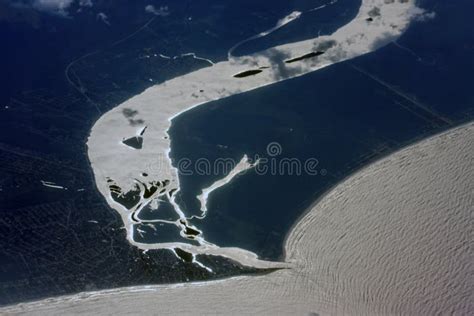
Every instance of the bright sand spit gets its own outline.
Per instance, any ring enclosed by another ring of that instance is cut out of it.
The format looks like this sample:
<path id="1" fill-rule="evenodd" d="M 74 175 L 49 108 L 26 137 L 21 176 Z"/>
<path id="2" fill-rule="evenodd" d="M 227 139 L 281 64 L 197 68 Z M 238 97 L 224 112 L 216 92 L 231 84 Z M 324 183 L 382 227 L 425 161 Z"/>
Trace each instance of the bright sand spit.
<path id="1" fill-rule="evenodd" d="M 136 287 L 81 294 L 10 307 L 0 312 L 22 312 L 40 315 L 62 315 L 70 313 L 119 314 L 172 314 L 209 315 L 213 314 L 292 315 L 336 314 L 367 315 L 403 314 L 408 315 L 466 315 L 474 312 L 474 259 L 472 251 L 473 236 L 474 176 L 474 122 L 414 144 L 372 164 L 348 178 L 325 195 L 293 228 L 286 241 L 286 260 L 292 267 L 258 277 L 239 277 L 221 281 L 176 285 Z"/>
<path id="2" fill-rule="evenodd" d="M 223 256 L 234 260 L 244 265 L 262 268 L 282 266 L 280 264 L 259 260 L 256 254 L 244 249 L 214 245 L 204 240 L 205 232 L 198 236 L 192 236 L 192 241 L 198 241 L 200 245 L 194 245 L 187 239 L 188 217 L 175 201 L 179 184 L 178 170 L 173 167 L 169 157 L 170 141 L 168 133 L 173 118 L 196 106 L 292 78 L 371 52 L 398 38 L 408 27 L 411 21 L 423 16 L 424 11 L 416 7 L 414 0 L 363 0 L 355 18 L 332 34 L 298 42 L 278 46 L 247 56 L 233 58 L 170 80 L 154 86 L 133 97 L 101 116 L 92 128 L 87 144 L 89 158 L 97 187 L 109 205 L 119 213 L 127 231 L 127 239 L 133 245 L 143 250 L 179 248 L 192 254 L 210 254 Z M 161 199 L 170 199 L 180 219 L 174 223 L 165 223 L 177 226 L 181 231 L 181 241 L 171 242 L 141 243 L 135 239 L 135 225 L 152 225 L 157 223 L 137 219 L 142 209 Z M 137 198 L 135 205 L 126 206 L 113 198 L 112 192 L 120 196 L 128 192 Z M 141 139 L 140 149 L 123 143 L 123 140 Z M 151 196 L 146 196 L 145 191 L 157 188 Z M 134 113 L 132 124 L 127 113 Z M 295 12 L 287 18 L 298 16 Z M 189 227 L 196 231 L 200 227 Z M 205 217 L 204 209 L 201 217 Z M 312 58 L 302 58 L 308 55 Z"/>

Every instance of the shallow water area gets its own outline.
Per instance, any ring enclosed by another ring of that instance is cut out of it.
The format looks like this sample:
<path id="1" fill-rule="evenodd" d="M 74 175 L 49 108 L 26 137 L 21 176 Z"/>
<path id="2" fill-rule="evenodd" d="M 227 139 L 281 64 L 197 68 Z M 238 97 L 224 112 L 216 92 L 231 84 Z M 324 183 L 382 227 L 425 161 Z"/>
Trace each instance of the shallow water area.
<path id="1" fill-rule="evenodd" d="M 187 112 L 174 119 L 170 132 L 173 160 L 178 161 L 185 157 L 194 162 L 205 157 L 212 165 L 220 159 L 238 160 L 244 154 L 253 157 L 266 157 L 269 169 L 272 161 L 281 167 L 282 161 L 297 159 L 300 165 L 309 158 L 317 159 L 316 175 L 296 175 L 287 163 L 283 175 L 267 172 L 263 175 L 251 170 L 209 196 L 207 217 L 190 221 L 202 230 L 206 240 L 222 246 L 236 246 L 253 251 L 263 258 L 275 260 L 282 257 L 282 244 L 286 234 L 297 218 L 329 188 L 349 174 L 370 162 L 418 139 L 468 120 L 473 116 L 473 107 L 468 86 L 474 66 L 467 47 L 460 47 L 455 44 L 461 38 L 465 41 L 472 40 L 472 28 L 451 24 L 452 17 L 456 15 L 456 21 L 466 21 L 462 13 L 448 6 L 434 11 L 435 18 L 414 23 L 400 39 L 374 53 L 293 79 L 210 103 Z M 180 175 L 180 204 L 189 215 L 199 215 L 200 205 L 196 197 L 203 188 L 223 175 Z M 267 145 L 277 142 L 281 151 L 277 156 L 269 155 Z M 436 1 L 424 1 L 419 4 L 428 9 L 435 7 Z M 437 37 L 429 37 L 433 29 L 446 30 Z M 452 78 L 449 82 L 444 81 L 445 76 Z M 458 37 L 448 36 L 455 31 Z M 421 36 L 423 44 L 418 43 Z"/>

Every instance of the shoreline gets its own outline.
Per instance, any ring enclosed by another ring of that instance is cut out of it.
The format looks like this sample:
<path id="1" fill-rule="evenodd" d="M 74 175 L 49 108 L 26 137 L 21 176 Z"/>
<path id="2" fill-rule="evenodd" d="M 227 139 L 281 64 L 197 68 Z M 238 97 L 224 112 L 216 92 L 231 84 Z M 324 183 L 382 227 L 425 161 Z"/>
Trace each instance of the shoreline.
<path id="1" fill-rule="evenodd" d="M 473 264 L 465 261 L 470 256 L 466 250 L 469 224 L 469 205 L 474 187 L 471 180 L 474 175 L 474 122 L 470 121 L 415 142 L 373 162 L 349 176 L 328 192 L 292 229 L 285 244 L 285 259 L 292 263 L 292 268 L 277 271 L 261 276 L 239 276 L 221 280 L 168 285 L 141 286 L 82 293 L 0 308 L 0 312 L 13 313 L 60 314 L 66 312 L 78 312 L 96 308 L 108 310 L 113 306 L 121 311 L 151 312 L 161 305 L 165 314 L 181 312 L 188 314 L 218 314 L 227 310 L 249 314 L 273 314 L 284 311 L 291 312 L 333 314 L 442 314 L 449 311 L 466 312 L 472 307 L 466 276 L 474 270 Z M 444 297 L 445 281 L 453 285 L 454 292 Z M 369 255 L 361 260 L 367 264 L 359 265 L 359 247 Z M 339 231 L 351 236 L 348 241 L 336 237 Z M 380 232 L 388 235 L 386 241 L 376 238 Z M 447 227 L 442 236 L 438 235 L 439 226 Z M 371 257 L 382 258 L 382 262 L 370 261 Z M 364 247 L 368 239 L 375 247 Z M 391 248 L 380 247 L 378 243 L 386 243 Z M 393 196 L 394 200 L 383 198 L 384 195 Z M 402 253 L 411 254 L 409 261 Z M 367 238 L 366 233 L 373 234 L 374 238 Z M 358 219 L 365 215 L 368 221 Z M 344 277 L 348 272 L 352 280 Z M 439 296 L 449 301 L 439 301 Z M 386 189 L 378 183 L 386 183 Z M 424 291 L 428 283 L 430 291 Z M 452 237 L 446 241 L 445 234 Z M 178 303 L 185 301 L 192 305 Z M 417 269 L 415 274 L 409 269 Z M 421 260 L 425 265 L 417 264 Z M 368 273 L 360 273 L 367 269 Z M 422 298 L 429 303 L 424 304 Z"/>
<path id="2" fill-rule="evenodd" d="M 282 258 L 283 259 L 287 257 L 286 252 L 286 245 L 290 235 L 299 222 L 318 204 L 339 185 L 353 176 L 354 174 L 362 172 L 376 163 L 408 147 L 416 145 L 430 138 L 440 136 L 453 130 L 472 124 L 472 122 L 468 120 L 457 124 L 442 128 L 440 130 L 428 131 L 420 135 L 417 135 L 415 138 L 400 144 L 400 146 L 369 160 L 368 163 L 362 165 L 354 168 L 349 173 L 328 186 L 320 196 L 297 218 L 288 231 L 285 236 L 282 247 L 283 247 Z"/>
<path id="3" fill-rule="evenodd" d="M 141 249 L 170 249 L 170 245 L 157 243 L 151 248 L 135 241 L 133 235 L 134 215 L 154 200 L 163 197 L 169 198 L 180 220 L 176 224 L 184 237 L 188 225 L 186 216 L 174 199 L 179 189 L 179 178 L 170 156 L 170 141 L 168 131 L 175 117 L 205 103 L 248 91 L 305 74 L 373 51 L 398 38 L 405 30 L 413 19 L 425 12 L 416 7 L 413 0 L 402 1 L 364 0 L 355 18 L 332 34 L 308 40 L 281 45 L 249 56 L 236 57 L 176 78 L 150 88 L 106 113 L 93 126 L 87 144 L 89 158 L 99 192 L 105 197 L 108 204 L 119 213 L 127 231 L 127 239 L 133 245 Z M 204 239 L 200 237 L 198 246 L 186 244 L 186 251 L 195 256 L 212 247 L 215 255 L 221 249 L 221 255 L 241 263 L 246 261 L 239 258 L 243 252 L 246 257 L 257 257 L 255 253 L 237 248 L 223 248 L 210 244 Z M 140 149 L 129 148 L 123 141 L 131 137 L 140 138 Z M 121 203 L 120 198 L 126 194 L 133 195 L 139 201 L 132 206 Z M 143 199 L 144 193 L 156 187 L 159 189 L 149 196 Z M 262 265 L 271 266 L 271 262 L 260 260 Z M 134 113 L 132 120 L 127 114 Z M 174 244 L 181 249 L 183 244 Z"/>

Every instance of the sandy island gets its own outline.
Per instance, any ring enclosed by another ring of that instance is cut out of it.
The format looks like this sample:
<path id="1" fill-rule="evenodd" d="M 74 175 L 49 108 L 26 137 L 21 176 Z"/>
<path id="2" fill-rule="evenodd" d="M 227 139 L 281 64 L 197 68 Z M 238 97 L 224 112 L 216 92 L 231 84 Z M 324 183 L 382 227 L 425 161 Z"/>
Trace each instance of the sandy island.
<path id="1" fill-rule="evenodd" d="M 221 62 L 152 87 L 104 114 L 93 126 L 87 144 L 89 157 L 98 189 L 110 205 L 120 214 L 127 232 L 127 239 L 131 244 L 144 250 L 153 249 L 171 249 L 179 248 L 193 254 L 211 254 L 225 256 L 246 265 L 263 268 L 286 266 L 281 263 L 275 263 L 259 260 L 256 254 L 240 248 L 223 248 L 205 241 L 205 233 L 198 235 L 187 235 L 187 231 L 200 232 L 199 228 L 190 225 L 185 214 L 174 200 L 179 187 L 178 175 L 169 158 L 170 142 L 168 132 L 173 118 L 195 106 L 308 73 L 336 63 L 371 52 L 398 38 L 415 18 L 425 13 L 416 7 L 413 0 L 363 0 L 357 16 L 353 20 L 330 35 L 274 47 L 249 56 L 237 57 L 230 56 L 228 61 Z M 134 239 L 134 226 L 141 224 L 154 225 L 139 219 L 138 214 L 148 205 L 158 205 L 162 199 L 168 199 L 174 207 L 179 219 L 174 223 L 179 229 L 183 242 L 143 244 Z M 295 12 L 278 22 L 277 28 L 287 24 L 301 15 Z"/>
<path id="2" fill-rule="evenodd" d="M 303 216 L 293 228 L 286 241 L 286 260 L 292 267 L 257 277 L 235 277 L 227 280 L 171 285 L 134 287 L 87 293 L 23 304 L 0 309 L 0 313 L 21 313 L 38 315 L 91 314 L 232 315 L 469 315 L 474 311 L 473 205 L 474 199 L 474 122 L 419 142 L 377 161 L 352 175 L 330 191 Z"/>
<path id="3" fill-rule="evenodd" d="M 143 286 L 84 293 L 1 308 L 0 314 L 30 314 L 39 315 L 92 314 L 249 315 L 411 315 L 468 314 L 474 311 L 473 219 L 474 191 L 474 122 L 414 144 L 374 163 L 352 175 L 322 197 L 294 226 L 286 239 L 284 263 L 262 262 L 253 254 L 242 249 L 222 248 L 202 242 L 200 246 L 181 244 L 138 244 L 133 238 L 134 214 L 140 211 L 140 205 L 158 197 L 171 196 L 179 187 L 177 175 L 168 158 L 169 142 L 167 132 L 172 118 L 194 106 L 303 74 L 374 50 L 400 35 L 413 17 L 421 13 L 410 0 L 363 0 L 359 13 L 354 20 L 331 35 L 281 46 L 250 56 L 232 59 L 152 87 L 102 116 L 93 128 L 88 142 L 89 156 L 99 190 L 122 216 L 131 243 L 142 249 L 172 248 L 178 246 L 194 253 L 209 253 L 223 255 L 245 264 L 262 267 L 279 266 L 286 267 L 266 275 L 234 277 L 226 280 L 174 285 Z M 116 195 L 138 190 L 139 203 L 125 208 Z M 205 211 L 205 195 L 231 180 L 241 169 L 235 169 L 229 177 L 204 190 L 200 201 Z M 162 153 L 166 159 L 163 167 L 154 169 L 157 153 Z M 124 113 L 139 113 L 132 125 Z M 244 159 L 237 168 L 249 168 Z"/>

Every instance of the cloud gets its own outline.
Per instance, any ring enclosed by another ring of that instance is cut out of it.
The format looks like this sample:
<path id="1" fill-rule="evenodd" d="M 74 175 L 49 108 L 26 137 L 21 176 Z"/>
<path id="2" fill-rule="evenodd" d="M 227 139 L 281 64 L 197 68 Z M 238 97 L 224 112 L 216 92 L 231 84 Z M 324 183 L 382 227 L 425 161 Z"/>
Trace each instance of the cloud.
<path id="1" fill-rule="evenodd" d="M 275 80 L 285 79 L 294 75 L 301 71 L 300 67 L 294 66 L 288 68 L 285 62 L 290 56 L 290 54 L 286 52 L 281 51 L 277 49 L 272 48 L 262 52 L 262 55 L 268 58 L 269 63 L 273 66 L 274 71 L 273 76 Z"/>
<path id="2" fill-rule="evenodd" d="M 82 7 L 92 7 L 93 5 L 92 0 L 79 0 L 79 5 Z"/>
<path id="3" fill-rule="evenodd" d="M 84 7 L 92 7 L 93 5 L 92 0 L 11 0 L 11 6 L 19 8 L 31 8 L 43 12 L 60 16 L 66 17 L 70 16 L 68 10 L 72 4 L 77 1 L 79 6 Z"/>
<path id="4" fill-rule="evenodd" d="M 436 17 L 436 13 L 434 12 L 425 12 L 425 13 L 416 17 L 417 20 L 420 21 L 425 21 L 434 19 Z"/>
<path id="5" fill-rule="evenodd" d="M 156 15 L 159 16 L 167 16 L 170 14 L 169 11 L 168 6 L 161 6 L 157 9 L 152 5 L 148 5 L 145 7 L 145 11 Z"/>
<path id="6" fill-rule="evenodd" d="M 422 22 L 434 19 L 436 17 L 436 13 L 434 12 L 429 12 L 423 9 L 416 7 L 414 7 L 407 13 L 417 21 L 421 21 Z"/>
<path id="7" fill-rule="evenodd" d="M 48 12 L 49 13 L 63 16 L 67 16 L 68 14 L 67 9 L 68 11 L 69 6 L 75 1 L 73 0 L 33 0 L 30 4 L 31 7 L 40 11 Z"/>
<path id="8" fill-rule="evenodd" d="M 108 17 L 105 13 L 101 12 L 97 14 L 96 18 L 101 21 L 110 26 L 111 25 L 109 21 Z"/>

